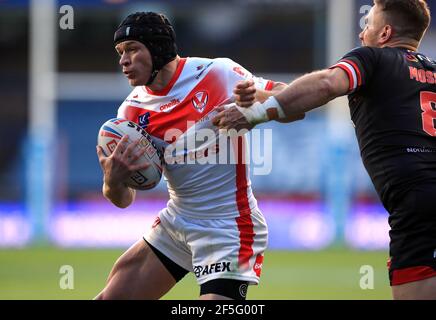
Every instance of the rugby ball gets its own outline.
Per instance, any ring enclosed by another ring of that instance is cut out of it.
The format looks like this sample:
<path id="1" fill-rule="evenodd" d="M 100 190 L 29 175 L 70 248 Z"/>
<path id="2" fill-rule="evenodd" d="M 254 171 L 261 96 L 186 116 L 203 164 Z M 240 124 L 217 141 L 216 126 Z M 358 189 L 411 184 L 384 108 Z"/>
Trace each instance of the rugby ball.
<path id="1" fill-rule="evenodd" d="M 146 152 L 135 163 L 147 163 L 151 165 L 148 168 L 144 170 L 137 171 L 125 182 L 129 187 L 140 190 L 146 190 L 154 188 L 158 184 L 161 179 L 163 166 L 161 153 L 155 145 L 150 135 L 136 123 L 125 119 L 116 118 L 106 121 L 100 128 L 97 141 L 98 145 L 102 147 L 105 155 L 108 156 L 113 152 L 118 143 L 125 134 L 129 136 L 128 142 L 131 143 L 137 140 L 141 140 L 137 148 L 144 147 L 146 148 Z"/>

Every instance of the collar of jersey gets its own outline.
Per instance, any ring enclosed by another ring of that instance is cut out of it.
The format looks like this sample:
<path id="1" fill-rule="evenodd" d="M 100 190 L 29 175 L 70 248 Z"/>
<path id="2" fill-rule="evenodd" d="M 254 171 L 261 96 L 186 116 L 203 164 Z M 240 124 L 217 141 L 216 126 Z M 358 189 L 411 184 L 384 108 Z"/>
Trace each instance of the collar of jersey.
<path id="1" fill-rule="evenodd" d="M 168 94 L 168 93 L 172 88 L 175 83 L 179 77 L 182 71 L 186 61 L 186 58 L 181 58 L 177 66 L 176 70 L 168 84 L 162 89 L 157 91 L 150 90 L 147 86 L 142 86 L 144 87 L 148 94 L 159 96 L 164 96 Z"/>

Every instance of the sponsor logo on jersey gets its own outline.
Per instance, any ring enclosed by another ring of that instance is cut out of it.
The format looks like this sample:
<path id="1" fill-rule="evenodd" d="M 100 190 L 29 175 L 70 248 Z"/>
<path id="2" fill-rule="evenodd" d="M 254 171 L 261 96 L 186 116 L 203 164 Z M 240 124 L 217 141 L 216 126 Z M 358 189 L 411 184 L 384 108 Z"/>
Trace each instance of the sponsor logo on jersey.
<path id="1" fill-rule="evenodd" d="M 198 80 L 201 76 L 213 63 L 214 62 L 210 62 L 205 68 L 203 68 L 201 72 L 197 75 L 195 79 Z"/>
<path id="2" fill-rule="evenodd" d="M 419 61 L 417 57 L 414 55 L 410 53 L 406 53 L 405 56 L 408 61 L 413 62 L 417 62 Z"/>
<path id="3" fill-rule="evenodd" d="M 156 217 L 156 218 L 152 226 L 152 230 L 153 229 L 161 223 L 161 221 L 159 217 Z"/>
<path id="4" fill-rule="evenodd" d="M 149 124 L 150 112 L 146 112 L 146 113 L 139 116 L 138 118 L 138 122 L 139 126 L 143 129 L 147 128 Z"/>
<path id="5" fill-rule="evenodd" d="M 407 153 L 435 153 L 436 151 L 436 149 L 421 147 L 422 148 L 413 147 L 409 147 L 406 149 Z"/>
<path id="6" fill-rule="evenodd" d="M 198 66 L 197 66 L 196 70 L 197 68 L 197 72 L 198 71 L 202 70 L 204 66 L 205 65 L 200 65 Z"/>
<path id="7" fill-rule="evenodd" d="M 248 287 L 248 285 L 244 283 L 245 284 L 241 284 L 239 288 L 239 292 L 242 297 L 245 298 L 246 298 L 247 291 Z"/>
<path id="8" fill-rule="evenodd" d="M 199 158 L 200 159 L 211 157 L 217 155 L 219 152 L 219 144 L 214 144 L 197 150 L 191 151 L 184 149 L 183 154 L 177 154 L 177 150 L 172 146 L 166 146 L 164 153 L 164 157 L 166 164 L 178 164 L 195 163 L 200 162 Z M 213 161 L 215 160 L 210 160 Z"/>
<path id="9" fill-rule="evenodd" d="M 223 261 L 225 262 L 219 262 L 204 266 L 194 266 L 194 272 L 196 277 L 198 278 L 201 276 L 208 275 L 214 273 L 219 273 L 227 271 L 231 272 L 230 266 L 230 262 L 229 262 Z"/>
<path id="10" fill-rule="evenodd" d="M 196 92 L 191 100 L 194 107 L 199 113 L 202 113 L 204 110 L 207 104 L 208 100 L 208 93 L 205 91 L 198 91 L 200 92 Z"/>
<path id="11" fill-rule="evenodd" d="M 234 66 L 233 71 L 236 73 L 245 78 L 249 75 L 247 73 L 243 68 L 239 67 L 235 67 Z"/>
<path id="12" fill-rule="evenodd" d="M 138 105 L 142 104 L 142 102 L 138 100 L 132 99 L 126 99 L 125 102 L 129 104 L 138 104 L 136 105 L 140 104 Z"/>
<path id="13" fill-rule="evenodd" d="M 263 264 L 263 259 L 264 259 L 263 255 L 259 254 L 256 257 L 255 263 L 254 264 L 253 269 L 257 276 L 260 277 L 261 272 Z"/>
<path id="14" fill-rule="evenodd" d="M 136 95 L 131 98 L 135 99 L 138 98 L 138 94 L 136 94 Z"/>
<path id="15" fill-rule="evenodd" d="M 180 100 L 178 99 L 173 99 L 168 103 L 164 104 L 159 107 L 159 110 L 163 112 L 167 112 L 169 111 L 179 104 L 180 104 Z"/>

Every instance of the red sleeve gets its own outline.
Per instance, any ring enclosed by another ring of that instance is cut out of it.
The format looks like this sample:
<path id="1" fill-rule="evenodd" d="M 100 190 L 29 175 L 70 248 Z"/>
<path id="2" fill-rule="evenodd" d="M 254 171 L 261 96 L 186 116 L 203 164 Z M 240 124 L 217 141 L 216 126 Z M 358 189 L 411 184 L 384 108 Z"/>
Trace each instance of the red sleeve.
<path id="1" fill-rule="evenodd" d="M 367 47 L 361 47 L 355 49 L 348 53 L 340 60 L 337 63 L 330 67 L 330 69 L 339 68 L 345 71 L 348 76 L 350 85 L 348 94 L 358 91 L 362 87 L 366 85 L 371 82 L 372 75 L 373 75 L 377 67 L 380 53 L 380 49 L 373 48 Z"/>
<path id="2" fill-rule="evenodd" d="M 359 69 L 355 63 L 350 60 L 344 59 L 343 59 L 336 64 L 330 67 L 329 69 L 339 68 L 343 70 L 347 73 L 349 80 L 349 89 L 348 94 L 352 93 L 353 92 L 362 85 L 362 80 L 361 73 Z"/>

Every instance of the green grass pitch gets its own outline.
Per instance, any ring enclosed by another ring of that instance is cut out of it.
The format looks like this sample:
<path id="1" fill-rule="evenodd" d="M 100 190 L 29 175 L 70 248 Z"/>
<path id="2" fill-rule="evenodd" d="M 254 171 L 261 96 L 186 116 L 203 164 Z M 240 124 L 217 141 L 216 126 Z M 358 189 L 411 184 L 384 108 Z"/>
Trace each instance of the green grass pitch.
<path id="1" fill-rule="evenodd" d="M 306 299 L 331 300 L 391 299 L 386 267 L 387 252 L 352 251 L 345 249 L 334 249 L 321 251 L 266 251 L 260 286 L 250 286 L 247 297 L 251 300 L 262 299 L 297 300 Z M 103 287 L 113 264 L 122 251 L 118 250 L 70 250 L 48 247 L 50 248 L 31 248 L 16 250 L 0 249 L 0 299 L 92 299 Z M 189 274 L 166 295 L 163 299 L 180 299 L 184 300 L 197 299 L 199 290 L 193 275 Z M 61 289 L 59 284 L 62 276 L 59 272 L 61 265 L 71 265 L 74 270 L 74 289 Z M 362 275 L 360 272 L 363 265 L 372 266 L 374 273 L 373 289 L 363 290 L 360 285 Z"/>

